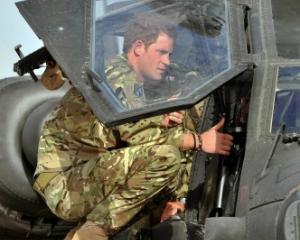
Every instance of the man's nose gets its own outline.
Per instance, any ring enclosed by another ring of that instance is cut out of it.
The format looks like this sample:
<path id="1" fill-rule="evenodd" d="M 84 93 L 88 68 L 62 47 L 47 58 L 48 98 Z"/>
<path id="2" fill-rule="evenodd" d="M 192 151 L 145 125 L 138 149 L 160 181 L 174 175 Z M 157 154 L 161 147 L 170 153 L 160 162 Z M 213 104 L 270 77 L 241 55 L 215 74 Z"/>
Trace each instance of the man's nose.
<path id="1" fill-rule="evenodd" d="M 167 55 L 162 56 L 162 63 L 166 65 L 169 65 L 170 63 L 170 55 L 169 55 L 165 54 Z"/>

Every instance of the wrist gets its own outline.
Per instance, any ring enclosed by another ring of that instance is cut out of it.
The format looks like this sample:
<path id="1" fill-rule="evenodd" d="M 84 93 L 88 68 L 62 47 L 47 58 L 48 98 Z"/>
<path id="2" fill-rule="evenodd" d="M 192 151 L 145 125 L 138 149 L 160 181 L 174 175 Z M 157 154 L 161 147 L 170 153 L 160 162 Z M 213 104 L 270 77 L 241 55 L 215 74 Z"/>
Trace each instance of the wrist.
<path id="1" fill-rule="evenodd" d="M 201 135 L 196 133 L 192 133 L 194 143 L 193 141 L 193 150 L 200 151 L 202 150 L 202 139 Z"/>
<path id="2" fill-rule="evenodd" d="M 203 142 L 202 135 L 201 134 L 197 134 L 199 144 L 198 145 L 198 149 L 196 150 L 201 151 L 202 151 Z"/>
<path id="3" fill-rule="evenodd" d="M 193 148 L 191 149 L 196 150 L 197 150 L 199 143 L 198 137 L 196 133 L 191 133 L 193 137 Z"/>

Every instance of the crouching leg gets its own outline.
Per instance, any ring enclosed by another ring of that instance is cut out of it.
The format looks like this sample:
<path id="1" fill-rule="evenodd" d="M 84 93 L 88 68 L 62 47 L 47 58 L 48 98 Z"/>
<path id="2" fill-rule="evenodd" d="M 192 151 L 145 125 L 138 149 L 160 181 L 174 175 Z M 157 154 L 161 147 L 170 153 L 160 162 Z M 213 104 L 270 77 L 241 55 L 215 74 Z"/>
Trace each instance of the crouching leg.
<path id="1" fill-rule="evenodd" d="M 79 166 L 73 168 L 61 174 L 50 182 L 49 186 L 45 190 L 44 194 L 47 203 L 51 210 L 58 216 L 68 221 L 77 221 L 81 219 L 87 219 L 88 227 L 85 223 L 75 234 L 79 232 L 86 234 L 94 229 L 98 228 L 100 232 L 104 234 L 100 239 L 104 239 L 108 235 L 112 235 L 118 231 L 124 226 L 148 203 L 163 190 L 172 193 L 177 193 L 178 189 L 182 189 L 182 176 L 184 171 L 186 171 L 186 162 L 181 152 L 175 147 L 171 145 L 157 145 L 153 146 L 137 146 L 116 150 L 102 155 L 100 159 L 91 160 Z M 89 239 L 99 239 L 95 237 Z"/>

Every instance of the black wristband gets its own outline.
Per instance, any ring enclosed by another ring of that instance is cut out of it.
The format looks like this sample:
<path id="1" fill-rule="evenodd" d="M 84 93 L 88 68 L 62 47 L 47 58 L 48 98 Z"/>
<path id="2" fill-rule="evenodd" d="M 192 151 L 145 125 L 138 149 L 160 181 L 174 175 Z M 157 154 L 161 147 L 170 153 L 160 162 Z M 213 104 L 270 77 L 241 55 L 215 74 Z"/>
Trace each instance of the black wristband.
<path id="1" fill-rule="evenodd" d="M 192 133 L 194 143 L 193 146 L 193 150 L 197 149 L 196 148 L 196 138 L 194 133 Z"/>
<path id="2" fill-rule="evenodd" d="M 202 151 L 202 148 L 203 142 L 201 134 L 197 134 L 198 139 L 199 141 L 198 150 L 201 151 Z"/>

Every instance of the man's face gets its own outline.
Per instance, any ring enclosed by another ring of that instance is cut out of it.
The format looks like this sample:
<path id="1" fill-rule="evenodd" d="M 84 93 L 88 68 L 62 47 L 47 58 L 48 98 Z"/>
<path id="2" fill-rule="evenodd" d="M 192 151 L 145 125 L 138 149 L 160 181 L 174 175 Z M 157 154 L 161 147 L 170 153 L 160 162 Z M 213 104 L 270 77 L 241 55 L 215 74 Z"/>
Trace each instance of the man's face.
<path id="1" fill-rule="evenodd" d="M 137 70 L 139 74 L 143 79 L 160 80 L 163 78 L 165 72 L 166 72 L 167 68 L 170 63 L 170 54 L 172 53 L 174 40 L 166 34 L 161 33 L 155 42 L 150 44 L 147 49 L 144 43 L 143 43 L 140 55 L 138 59 Z"/>

